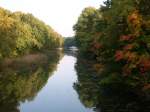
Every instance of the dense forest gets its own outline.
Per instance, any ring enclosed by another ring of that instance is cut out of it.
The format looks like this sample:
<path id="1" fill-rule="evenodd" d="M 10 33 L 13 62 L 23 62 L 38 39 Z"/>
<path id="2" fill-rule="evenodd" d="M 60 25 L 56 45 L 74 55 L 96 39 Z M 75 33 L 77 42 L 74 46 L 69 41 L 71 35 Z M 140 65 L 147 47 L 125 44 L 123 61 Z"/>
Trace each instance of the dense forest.
<path id="1" fill-rule="evenodd" d="M 63 40 L 61 35 L 54 31 L 51 27 L 47 25 L 43 22 L 36 18 L 31 14 L 27 14 L 20 12 L 11 12 L 2 8 L 0 8 L 0 50 L 0 59 L 7 57 L 12 57 L 20 55 L 27 53 L 29 53 L 33 51 L 37 51 L 45 49 L 49 50 L 50 49 L 58 48 L 59 47 L 63 44 Z"/>
<path id="2" fill-rule="evenodd" d="M 47 85 L 48 89 L 52 94 L 53 92 L 57 102 L 53 101 L 50 105 L 59 107 L 63 101 L 63 109 L 67 107 L 76 107 L 76 101 L 72 104 L 70 103 L 72 88 L 68 88 L 69 83 L 76 90 L 79 96 L 77 96 L 84 106 L 96 112 L 149 112 L 150 108 L 149 103 L 150 105 L 150 0 L 105 0 L 103 5 L 102 5 L 97 9 L 93 7 L 88 7 L 83 10 L 79 17 L 77 23 L 72 27 L 75 32 L 74 37 L 70 37 L 64 38 L 43 22 L 35 17 L 31 14 L 19 12 L 12 12 L 6 9 L 0 8 L 0 92 L 0 111 L 11 112 L 9 111 L 19 112 L 18 106 L 23 102 L 33 100 L 39 91 L 46 85 L 49 78 L 55 70 L 57 75 L 61 78 L 60 79 L 54 78 L 51 85 L 55 87 L 54 91 L 50 91 Z M 61 94 L 57 94 L 59 86 L 66 91 Z M 71 82 L 72 75 L 77 74 L 77 81 Z M 69 50 L 67 49 L 72 46 L 77 46 L 79 50 Z M 65 50 L 55 50 L 63 46 Z M 69 99 L 69 103 L 64 103 L 67 98 Z M 59 63 L 58 68 L 61 68 L 57 72 L 57 64 Z M 52 96 L 45 98 L 51 100 Z M 64 56 L 63 60 L 59 62 L 59 60 Z M 61 101 L 58 96 L 63 97 Z M 74 67 L 75 64 L 75 70 L 69 67 Z M 48 108 L 50 107 L 48 102 Z M 74 101 L 74 93 L 73 96 Z"/>
<path id="3" fill-rule="evenodd" d="M 138 96 L 145 96 L 148 98 L 150 90 L 150 31 L 150 0 L 106 0 L 102 6 L 98 9 L 92 8 L 94 7 L 89 7 L 85 8 L 78 19 L 77 23 L 74 26 L 75 36 L 80 53 L 84 58 L 88 62 L 93 66 L 89 66 L 95 71 L 95 77 L 100 77 L 95 79 L 99 86 L 93 86 L 92 88 L 98 87 L 103 88 L 101 87 L 109 88 L 113 87 L 118 88 L 128 88 Z M 82 85 L 82 80 L 79 75 L 79 82 L 78 89 L 82 88 L 83 84 Z M 97 96 L 93 96 L 94 99 Z M 87 77 L 85 74 L 85 78 Z"/>
<path id="4" fill-rule="evenodd" d="M 76 41 L 74 37 L 65 37 L 64 40 L 64 48 L 68 48 L 72 46 L 76 46 Z"/>

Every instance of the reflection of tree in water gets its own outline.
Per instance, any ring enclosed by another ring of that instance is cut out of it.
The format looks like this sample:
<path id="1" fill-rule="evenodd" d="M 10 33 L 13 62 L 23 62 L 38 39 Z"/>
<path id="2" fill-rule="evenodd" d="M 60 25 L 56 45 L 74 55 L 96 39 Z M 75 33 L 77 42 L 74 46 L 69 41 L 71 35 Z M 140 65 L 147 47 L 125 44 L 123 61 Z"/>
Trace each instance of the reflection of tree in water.
<path id="1" fill-rule="evenodd" d="M 136 94 L 134 89 L 125 84 L 123 80 L 117 78 L 115 75 L 109 78 L 114 78 L 115 82 L 109 82 L 109 84 L 108 86 L 105 82 L 109 81 L 109 79 L 105 80 L 102 80 L 102 76 L 95 72 L 95 70 L 94 70 L 91 62 L 87 62 L 87 60 L 82 59 L 78 57 L 76 68 L 78 76 L 78 82 L 74 84 L 74 87 L 79 95 L 79 98 L 84 105 L 89 108 L 93 108 L 94 111 L 99 112 L 149 112 L 150 108 L 149 103 L 150 105 L 150 101 L 148 97 L 146 96 L 142 96 L 141 94 L 137 93 Z"/>
<path id="2" fill-rule="evenodd" d="M 57 64 L 60 58 L 60 54 L 59 52 L 55 52 L 51 53 L 51 52 L 46 54 L 37 54 L 25 56 L 24 57 L 12 60 L 8 60 L 8 58 L 2 65 L 1 63 L 0 78 L 0 112 L 18 112 L 20 111 L 16 108 L 19 106 L 19 102 L 23 102 L 26 100 L 33 100 L 34 98 L 41 89 L 46 83 L 50 75 L 56 70 Z"/>
<path id="3" fill-rule="evenodd" d="M 65 49 L 64 52 L 66 55 L 76 57 L 77 55 L 77 51 L 73 50 Z"/>

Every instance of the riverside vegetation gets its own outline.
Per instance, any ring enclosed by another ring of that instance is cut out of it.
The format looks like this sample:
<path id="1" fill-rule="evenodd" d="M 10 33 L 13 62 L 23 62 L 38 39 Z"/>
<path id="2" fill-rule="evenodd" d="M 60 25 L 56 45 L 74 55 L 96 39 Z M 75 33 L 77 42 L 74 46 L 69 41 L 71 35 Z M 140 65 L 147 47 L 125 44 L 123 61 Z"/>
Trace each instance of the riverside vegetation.
<path id="1" fill-rule="evenodd" d="M 61 35 L 54 31 L 51 27 L 47 25 L 43 22 L 36 18 L 31 14 L 27 14 L 20 12 L 13 12 L 13 13 L 5 9 L 1 8 L 0 9 L 0 59 L 2 59 L 8 57 L 15 57 L 24 54 L 30 53 L 34 51 L 38 51 L 46 49 L 47 50 L 51 50 L 59 47 L 63 44 L 63 40 Z"/>
<path id="2" fill-rule="evenodd" d="M 75 37 L 79 50 L 79 54 L 82 59 L 78 57 L 78 61 L 76 67 L 78 74 L 78 81 L 75 85 L 75 89 L 77 90 L 80 95 L 81 101 L 88 107 L 94 107 L 97 109 L 101 108 L 101 111 L 107 112 L 140 112 L 138 111 L 148 112 L 150 109 L 148 105 L 150 104 L 150 1 L 146 0 L 106 0 L 102 6 L 98 9 L 90 7 L 85 8 L 78 19 L 77 23 L 74 25 Z M 85 67 L 86 69 L 82 69 Z"/>
<path id="3" fill-rule="evenodd" d="M 77 61 L 75 66 L 78 78 L 78 81 L 74 83 L 74 88 L 79 95 L 79 99 L 83 103 L 85 107 L 92 108 L 94 109 L 91 111 L 102 112 L 149 112 L 150 108 L 149 106 L 150 102 L 150 0 L 105 0 L 104 4 L 98 9 L 91 7 L 85 8 L 82 12 L 73 28 L 75 32 L 75 38 L 71 38 L 63 39 L 61 35 L 54 31 L 52 28 L 36 18 L 31 14 L 27 14 L 20 12 L 11 12 L 0 7 L 0 91 L 1 89 L 0 96 L 1 96 L 0 103 L 1 105 L 0 110 L 7 112 L 14 111 L 19 112 L 17 106 L 22 102 L 28 100 L 32 100 L 46 83 L 50 75 L 55 71 L 58 61 L 61 57 L 59 53 L 53 51 L 54 49 L 64 46 L 67 48 L 76 44 L 79 50 L 78 55 L 72 51 L 72 55 L 67 52 L 69 56 L 77 56 Z M 47 53 L 45 50 L 52 51 Z"/>

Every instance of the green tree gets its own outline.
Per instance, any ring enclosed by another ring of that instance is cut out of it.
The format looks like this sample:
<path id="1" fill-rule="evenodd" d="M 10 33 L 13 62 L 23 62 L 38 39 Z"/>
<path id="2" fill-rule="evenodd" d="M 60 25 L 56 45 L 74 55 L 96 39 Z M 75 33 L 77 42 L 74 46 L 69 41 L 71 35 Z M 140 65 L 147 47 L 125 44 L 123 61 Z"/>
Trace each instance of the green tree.
<path id="1" fill-rule="evenodd" d="M 74 37 L 67 37 L 65 38 L 64 39 L 64 47 L 67 48 L 71 47 L 72 46 L 76 46 L 76 41 Z"/>
<path id="2" fill-rule="evenodd" d="M 87 58 L 93 60 L 96 64 L 92 65 L 97 69 L 98 74 L 101 74 L 102 79 L 104 79 L 100 81 L 107 83 L 109 86 L 115 73 L 118 79 L 124 79 L 128 86 L 132 87 L 134 91 L 138 93 L 143 94 L 149 93 L 150 89 L 150 75 L 149 77 L 150 69 L 150 52 L 149 48 L 150 44 L 150 31 L 149 22 L 150 18 L 149 9 L 149 1 L 143 0 L 106 0 L 103 5 L 98 9 L 94 9 L 88 8 L 84 9 L 79 18 L 78 21 L 74 27 L 76 40 L 77 40 L 77 44 L 81 53 Z"/>
<path id="3" fill-rule="evenodd" d="M 0 8 L 0 50 L 0 58 L 17 56 L 23 54 L 28 53 L 33 51 L 46 50 L 44 49 L 50 50 L 55 49 L 62 46 L 63 44 L 63 39 L 61 35 L 56 32 L 49 26 L 40 20 L 36 18 L 31 14 L 27 14 L 20 12 L 15 12 L 13 13 L 9 11 L 2 8 Z"/>

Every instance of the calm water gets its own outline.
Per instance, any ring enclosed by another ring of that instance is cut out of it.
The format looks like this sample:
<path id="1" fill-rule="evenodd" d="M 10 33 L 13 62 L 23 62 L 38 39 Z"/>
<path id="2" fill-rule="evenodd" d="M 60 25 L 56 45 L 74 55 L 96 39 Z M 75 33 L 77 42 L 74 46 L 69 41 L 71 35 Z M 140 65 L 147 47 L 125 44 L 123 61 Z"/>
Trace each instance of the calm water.
<path id="1" fill-rule="evenodd" d="M 132 89 L 128 88 L 121 83 L 119 85 L 115 83 L 110 86 L 102 87 L 99 82 L 101 80 L 101 76 L 91 69 L 93 65 L 88 63 L 88 61 L 80 57 L 76 57 L 74 53 L 69 52 L 65 52 L 65 54 L 61 52 L 52 52 L 48 53 L 40 53 L 27 55 L 16 59 L 6 59 L 1 62 L 0 67 L 0 112 L 113 112 L 141 112 L 141 111 L 145 112 L 149 112 L 150 108 L 150 101 L 141 97 L 137 96 L 137 94 L 133 93 Z"/>
<path id="2" fill-rule="evenodd" d="M 49 78 L 47 82 L 47 83 L 32 101 L 25 101 L 25 102 L 20 104 L 19 108 L 21 112 L 93 112 L 89 109 L 85 108 L 79 100 L 76 92 L 73 88 L 73 83 L 76 82 L 77 78 L 76 72 L 74 68 L 74 66 L 76 62 L 76 58 L 72 56 L 69 56 L 65 55 L 60 61 L 58 67 L 57 65 L 57 70 L 53 73 L 52 77 Z"/>

